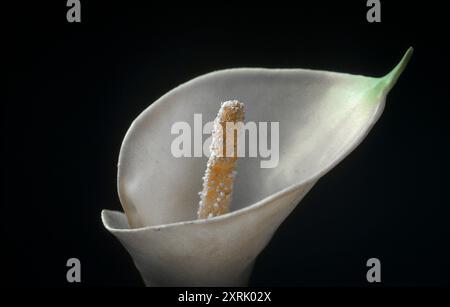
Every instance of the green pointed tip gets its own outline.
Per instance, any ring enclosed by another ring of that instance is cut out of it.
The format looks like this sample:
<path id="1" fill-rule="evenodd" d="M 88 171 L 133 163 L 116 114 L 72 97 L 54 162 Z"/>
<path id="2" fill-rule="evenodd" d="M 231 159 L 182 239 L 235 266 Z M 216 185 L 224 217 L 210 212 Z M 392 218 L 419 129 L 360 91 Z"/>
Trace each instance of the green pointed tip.
<path id="1" fill-rule="evenodd" d="M 411 47 L 410 46 L 401 60 L 392 70 L 392 71 L 385 76 L 381 78 L 381 84 L 383 84 L 384 92 L 386 93 L 390 91 L 396 83 L 398 79 L 406 67 L 413 53 L 413 48 Z"/>

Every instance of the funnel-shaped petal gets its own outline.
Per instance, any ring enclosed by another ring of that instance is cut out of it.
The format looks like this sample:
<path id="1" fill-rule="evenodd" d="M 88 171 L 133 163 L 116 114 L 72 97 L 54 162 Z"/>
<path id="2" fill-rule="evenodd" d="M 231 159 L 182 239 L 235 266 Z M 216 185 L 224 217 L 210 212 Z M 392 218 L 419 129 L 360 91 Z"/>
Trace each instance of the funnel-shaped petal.
<path id="1" fill-rule="evenodd" d="M 127 215 L 104 210 L 102 217 L 105 227 L 119 239 L 131 254 L 147 285 L 244 285 L 248 278 L 255 258 L 267 244 L 277 228 L 303 197 L 321 177 L 353 150 L 365 137 L 382 112 L 388 91 L 392 88 L 412 54 L 411 47 L 400 63 L 384 78 L 375 78 L 330 72 L 298 69 L 286 70 L 244 68 L 218 71 L 194 79 L 174 89 L 155 102 L 134 121 L 123 142 L 119 159 L 118 188 L 121 202 Z M 246 103 L 246 120 L 256 122 L 279 122 L 279 162 L 275 168 L 260 168 L 260 159 L 242 158 L 239 162 L 231 213 L 206 220 L 196 220 L 198 197 L 207 158 L 175 158 L 171 153 L 172 136 L 170 127 L 176 122 L 187 122 L 194 128 L 193 115 L 200 112 L 205 123 L 213 120 L 220 102 L 236 98 Z M 139 228 L 130 229 L 127 219 L 132 225 Z"/>

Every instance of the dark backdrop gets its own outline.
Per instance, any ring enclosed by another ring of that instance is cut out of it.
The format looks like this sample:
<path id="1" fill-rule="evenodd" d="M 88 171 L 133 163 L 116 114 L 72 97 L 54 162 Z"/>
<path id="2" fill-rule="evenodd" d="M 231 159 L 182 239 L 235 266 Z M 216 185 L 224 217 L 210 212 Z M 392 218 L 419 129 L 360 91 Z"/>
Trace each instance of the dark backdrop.
<path id="1" fill-rule="evenodd" d="M 82 0 L 82 24 L 67 24 L 65 1 L 20 3 L 14 8 L 2 3 L 4 63 L 7 68 L 7 99 L 2 101 L 3 148 L 2 179 L 2 281 L 9 285 L 68 285 L 65 279 L 67 258 L 78 257 L 82 264 L 82 285 L 143 285 L 127 251 L 101 226 L 100 211 L 104 208 L 121 210 L 116 190 L 116 165 L 121 141 L 132 120 L 153 101 L 174 87 L 199 75 L 218 69 L 233 67 L 310 68 L 379 76 L 389 71 L 410 45 L 416 48 L 412 60 L 388 98 L 385 112 L 369 136 L 351 155 L 319 182 L 279 229 L 271 243 L 258 258 L 250 284 L 258 286 L 367 286 L 365 261 L 372 257 L 380 258 L 382 266 L 382 286 L 448 286 L 450 282 L 448 171 L 448 87 L 449 51 L 444 44 L 448 39 L 443 8 L 430 0 L 421 4 L 382 2 L 382 23 L 367 24 L 365 1 L 305 4 L 302 0 L 291 6 L 280 3 L 257 4 L 247 7 L 237 3 L 182 7 L 175 2 L 165 2 L 166 6 L 131 4 L 127 1 L 98 2 Z"/>

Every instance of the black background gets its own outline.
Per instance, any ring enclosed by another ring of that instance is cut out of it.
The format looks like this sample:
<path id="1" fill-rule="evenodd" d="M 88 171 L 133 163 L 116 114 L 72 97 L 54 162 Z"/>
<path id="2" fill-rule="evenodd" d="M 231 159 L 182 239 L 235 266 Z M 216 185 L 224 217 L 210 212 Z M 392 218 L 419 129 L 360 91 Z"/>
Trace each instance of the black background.
<path id="1" fill-rule="evenodd" d="M 119 1 L 113 3 L 81 0 L 82 23 L 70 25 L 66 20 L 66 1 L 38 1 L 3 7 L 3 56 L 7 69 L 7 100 L 2 101 L 3 148 L 2 185 L 2 281 L 8 285 L 66 286 L 66 260 L 76 256 L 82 263 L 82 286 L 99 285 L 144 285 L 124 247 L 103 228 L 100 218 L 101 208 L 121 210 L 116 190 L 116 166 L 121 141 L 132 120 L 153 101 L 174 87 L 199 75 L 218 69 L 233 67 L 308 68 L 380 76 L 389 71 L 399 60 L 409 46 L 416 48 L 412 60 L 388 98 L 385 111 L 367 139 L 345 160 L 319 182 L 279 229 L 271 243 L 258 258 L 250 286 L 374 286 L 366 282 L 366 260 L 372 257 L 380 258 L 382 266 L 382 286 L 450 286 L 450 271 L 448 177 L 448 89 L 449 49 L 444 45 L 448 38 L 445 21 L 445 9 L 432 1 L 417 4 L 382 1 L 382 23 L 370 25 L 366 20 L 366 1 L 307 4 L 301 1 L 291 5 L 280 3 L 244 5 L 237 3 L 181 6 L 175 2 L 166 2 L 165 6 Z"/>

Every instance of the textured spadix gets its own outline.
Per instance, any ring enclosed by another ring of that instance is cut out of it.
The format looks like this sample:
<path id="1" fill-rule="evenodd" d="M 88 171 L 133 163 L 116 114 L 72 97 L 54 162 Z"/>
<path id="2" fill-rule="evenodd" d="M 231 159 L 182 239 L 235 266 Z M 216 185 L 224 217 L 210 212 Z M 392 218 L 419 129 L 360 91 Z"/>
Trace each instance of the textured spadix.
<path id="1" fill-rule="evenodd" d="M 127 214 L 103 210 L 102 217 L 104 225 L 128 250 L 147 285 L 209 285 L 245 285 L 256 257 L 267 244 L 278 227 L 304 196 L 320 178 L 354 149 L 364 138 L 383 111 L 386 96 L 405 67 L 412 53 L 411 47 L 397 66 L 386 77 L 376 78 L 332 72 L 297 69 L 275 69 L 241 68 L 218 71 L 198 77 L 174 89 L 159 99 L 138 116 L 126 134 L 120 153 L 118 169 L 118 189 L 121 202 Z M 246 121 L 279 122 L 279 165 L 274 168 L 260 168 L 259 158 L 243 158 L 239 161 L 231 212 L 225 215 L 206 220 L 196 220 L 198 197 L 207 158 L 174 158 L 171 153 L 171 127 L 174 122 L 183 121 L 193 125 L 193 113 L 202 113 L 204 122 L 214 120 L 220 102 L 236 98 L 246 103 Z M 129 222 L 139 228 L 130 229 Z"/>

